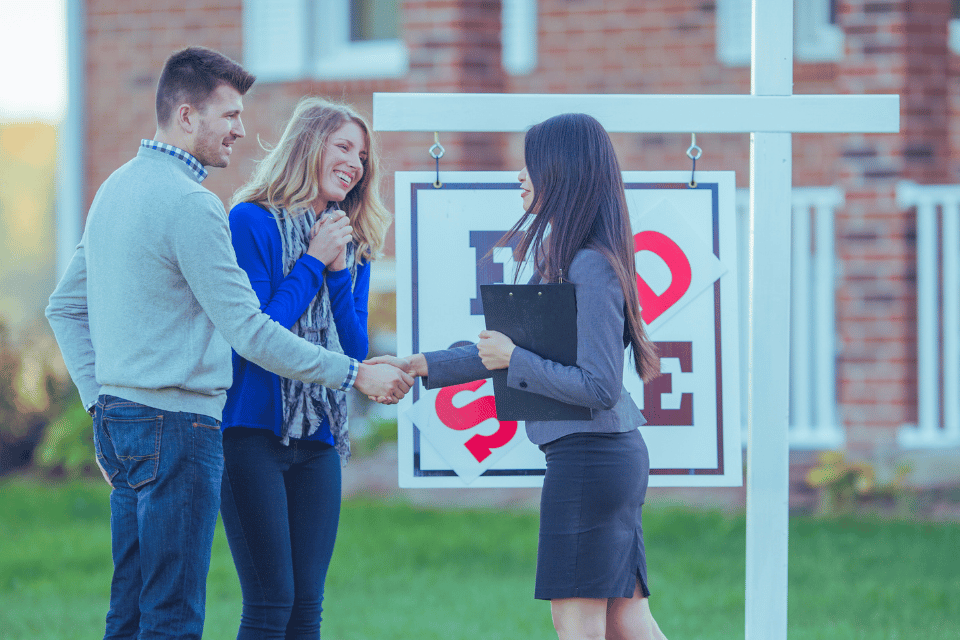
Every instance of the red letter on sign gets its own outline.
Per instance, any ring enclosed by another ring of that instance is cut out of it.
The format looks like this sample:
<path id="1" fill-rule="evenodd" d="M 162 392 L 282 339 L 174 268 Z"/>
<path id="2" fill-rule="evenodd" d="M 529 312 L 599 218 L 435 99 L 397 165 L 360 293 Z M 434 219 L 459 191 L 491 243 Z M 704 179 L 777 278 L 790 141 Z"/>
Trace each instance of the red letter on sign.
<path id="1" fill-rule="evenodd" d="M 635 235 L 635 252 L 646 250 L 655 253 L 667 264 L 671 274 L 671 281 L 669 286 L 659 297 L 639 275 L 637 275 L 637 285 L 642 319 L 649 325 L 680 299 L 687 291 L 691 283 L 692 275 L 690 262 L 679 246 L 664 234 L 654 231 L 644 231 Z"/>
<path id="2" fill-rule="evenodd" d="M 662 374 L 656 378 L 644 384 L 644 408 L 643 413 L 648 425 L 687 426 L 693 426 L 693 393 L 681 393 L 680 409 L 664 409 L 661 405 L 661 395 L 672 392 L 672 374 Z M 692 342 L 655 342 L 661 358 L 679 358 L 681 372 L 692 372 Z"/>
<path id="3" fill-rule="evenodd" d="M 436 397 L 435 408 L 438 417 L 444 425 L 451 429 L 460 431 L 470 429 L 491 418 L 496 418 L 495 400 L 493 396 L 484 396 L 473 401 L 462 407 L 455 407 L 452 402 L 454 396 L 463 391 L 476 391 L 485 383 L 484 379 L 458 385 L 442 388 Z M 498 430 L 490 435 L 475 435 L 464 444 L 478 462 L 481 462 L 489 456 L 493 449 L 501 447 L 510 442 L 516 433 L 518 425 L 516 421 L 500 421 Z"/>

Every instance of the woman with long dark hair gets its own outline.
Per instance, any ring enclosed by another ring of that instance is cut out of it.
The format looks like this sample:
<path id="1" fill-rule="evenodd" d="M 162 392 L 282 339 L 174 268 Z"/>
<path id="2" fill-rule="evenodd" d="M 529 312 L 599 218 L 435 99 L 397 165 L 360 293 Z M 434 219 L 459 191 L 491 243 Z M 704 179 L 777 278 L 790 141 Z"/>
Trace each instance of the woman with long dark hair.
<path id="1" fill-rule="evenodd" d="M 508 368 L 508 386 L 593 409 L 591 420 L 527 421 L 527 436 L 546 453 L 546 472 L 543 484 L 535 598 L 550 600 L 554 625 L 561 640 L 606 639 L 627 640 L 665 639 L 648 608 L 649 589 L 640 515 L 648 483 L 649 457 L 638 427 L 646 422 L 623 385 L 625 349 L 629 345 L 636 373 L 646 382 L 660 374 L 659 358 L 641 323 L 632 237 L 620 167 L 607 131 L 592 117 L 582 114 L 563 114 L 533 126 L 525 136 L 525 168 L 518 174 L 525 213 L 501 241 L 501 247 L 517 237 L 517 278 L 524 260 L 534 262 L 534 283 L 569 281 L 575 285 L 577 301 L 577 365 L 565 367 L 517 346 L 505 335 L 492 331 L 481 331 L 478 344 L 401 358 L 383 357 L 371 362 L 389 362 L 423 378 L 427 389 L 448 386 L 491 376 L 493 370 Z"/>

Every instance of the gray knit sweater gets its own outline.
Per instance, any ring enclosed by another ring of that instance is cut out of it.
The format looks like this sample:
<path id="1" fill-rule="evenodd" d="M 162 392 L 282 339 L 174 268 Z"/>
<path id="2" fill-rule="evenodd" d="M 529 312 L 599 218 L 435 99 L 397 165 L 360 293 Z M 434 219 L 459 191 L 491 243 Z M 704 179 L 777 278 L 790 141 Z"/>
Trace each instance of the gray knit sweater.
<path id="1" fill-rule="evenodd" d="M 280 375 L 339 388 L 347 381 L 352 359 L 303 341 L 261 312 L 259 302 L 244 271 L 238 266 L 231 242 L 227 216 L 220 199 L 201 185 L 187 164 L 160 151 L 140 147 L 137 156 L 114 172 L 101 186 L 90 209 L 83 237 L 45 312 L 85 407 L 93 405 L 99 394 L 109 394 L 163 410 L 199 413 L 219 419 L 232 381 L 231 345 L 240 356 Z"/>

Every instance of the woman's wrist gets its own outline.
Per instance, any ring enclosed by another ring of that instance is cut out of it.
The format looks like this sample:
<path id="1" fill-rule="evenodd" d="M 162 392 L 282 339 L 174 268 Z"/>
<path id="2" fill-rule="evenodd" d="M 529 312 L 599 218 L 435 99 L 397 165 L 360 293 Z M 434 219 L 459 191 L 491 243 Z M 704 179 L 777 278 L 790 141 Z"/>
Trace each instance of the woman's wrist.
<path id="1" fill-rule="evenodd" d="M 409 356 L 408 361 L 410 364 L 409 374 L 420 377 L 424 377 L 428 376 L 428 363 L 423 353 L 418 353 Z"/>

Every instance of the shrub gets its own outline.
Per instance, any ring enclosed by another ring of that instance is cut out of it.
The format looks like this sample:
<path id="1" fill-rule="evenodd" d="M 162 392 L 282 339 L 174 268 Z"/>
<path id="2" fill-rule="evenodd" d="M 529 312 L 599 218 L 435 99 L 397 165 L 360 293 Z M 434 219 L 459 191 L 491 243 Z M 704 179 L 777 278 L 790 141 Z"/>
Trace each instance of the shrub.
<path id="1" fill-rule="evenodd" d="M 59 350 L 48 330 L 31 335 L 19 345 L 14 343 L 7 325 L 0 317 L 0 475 L 28 466 L 33 462 L 35 449 L 44 437 L 45 428 L 53 419 L 63 414 L 72 403 L 79 403 L 77 392 L 65 372 Z"/>

